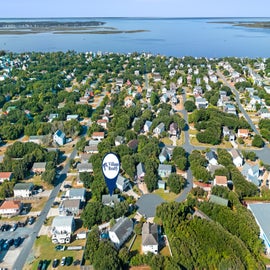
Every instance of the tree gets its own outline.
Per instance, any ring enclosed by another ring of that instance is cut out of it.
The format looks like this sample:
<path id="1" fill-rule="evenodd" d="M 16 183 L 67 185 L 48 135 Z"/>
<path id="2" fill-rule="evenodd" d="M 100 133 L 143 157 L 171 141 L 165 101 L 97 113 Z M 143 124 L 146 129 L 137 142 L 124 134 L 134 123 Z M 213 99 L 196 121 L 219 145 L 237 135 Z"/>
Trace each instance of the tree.
<path id="1" fill-rule="evenodd" d="M 50 170 L 45 170 L 45 172 L 43 172 L 41 177 L 43 181 L 48 182 L 46 183 L 52 184 L 55 178 L 56 173 L 55 170 L 56 169 L 52 169 Z"/>
<path id="2" fill-rule="evenodd" d="M 153 91 L 151 94 L 150 101 L 151 105 L 153 106 L 158 104 L 159 102 L 159 97 L 157 93 Z"/>
<path id="3" fill-rule="evenodd" d="M 264 142 L 260 135 L 256 134 L 255 136 L 254 134 L 254 137 L 252 141 L 252 146 L 256 147 L 261 148 L 264 146 Z"/>
<path id="4" fill-rule="evenodd" d="M 182 176 L 175 174 L 177 173 L 174 173 L 170 174 L 170 175 L 168 179 L 168 183 L 167 181 L 169 188 L 170 186 L 170 191 L 171 191 L 177 194 L 182 190 L 184 186 L 186 181 L 185 180 Z"/>
<path id="5" fill-rule="evenodd" d="M 122 269 L 118 256 L 117 252 L 114 247 L 113 247 L 111 242 L 107 241 L 101 241 L 97 250 L 94 257 L 93 263 L 94 269 L 99 270 L 105 270 L 103 269 L 110 270 L 117 270 Z"/>
<path id="6" fill-rule="evenodd" d="M 102 210 L 103 206 L 101 202 L 89 202 L 82 213 L 81 217 L 83 221 L 84 226 L 90 229 L 90 228 L 96 224 L 100 224 L 102 220 Z"/>
<path id="7" fill-rule="evenodd" d="M 89 260 L 91 264 L 92 262 L 93 264 L 93 258 L 94 260 L 95 253 L 98 249 L 100 241 L 99 238 L 100 237 L 99 234 L 98 226 L 94 226 L 88 234 L 87 239 L 87 241 L 85 251 L 85 255 L 84 253 L 85 258 Z"/>
<path id="8" fill-rule="evenodd" d="M 94 180 L 94 176 L 91 174 L 87 172 L 81 172 L 79 175 L 80 180 L 83 182 L 85 188 L 89 188 L 87 189 L 91 188 L 91 184 L 92 184 Z"/>
<path id="9" fill-rule="evenodd" d="M 189 112 L 193 112 L 196 108 L 196 106 L 194 102 L 190 100 L 186 100 L 188 101 L 185 101 L 184 106 L 185 110 L 187 110 Z"/>

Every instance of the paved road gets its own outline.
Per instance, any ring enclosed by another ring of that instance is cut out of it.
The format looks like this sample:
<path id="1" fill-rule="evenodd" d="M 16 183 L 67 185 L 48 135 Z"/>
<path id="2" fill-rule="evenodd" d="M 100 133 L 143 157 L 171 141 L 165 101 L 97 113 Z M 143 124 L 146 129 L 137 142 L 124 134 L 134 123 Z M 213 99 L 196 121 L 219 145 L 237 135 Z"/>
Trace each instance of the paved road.
<path id="1" fill-rule="evenodd" d="M 224 84 L 230 88 L 234 94 L 235 95 L 237 104 L 241 112 L 244 116 L 251 127 L 256 134 L 260 134 L 258 130 L 254 124 L 245 110 L 242 105 L 240 101 L 239 93 L 238 92 L 226 79 L 222 73 L 218 70 L 217 71 L 217 75 L 223 80 Z"/>
<path id="2" fill-rule="evenodd" d="M 181 112 L 185 121 L 186 121 L 186 126 L 184 131 L 185 141 L 183 145 L 183 147 L 188 154 L 190 154 L 195 148 L 190 143 L 188 121 L 188 115 L 186 110 L 182 110 Z M 178 202 L 182 202 L 187 198 L 188 194 L 192 188 L 193 186 L 193 178 L 192 173 L 190 167 L 187 171 L 187 175 L 186 180 L 187 178 L 187 183 L 184 189 L 181 193 L 176 199 L 175 201 Z M 183 103 L 185 103 L 186 99 L 186 95 L 184 92 L 183 97 Z"/>
<path id="3" fill-rule="evenodd" d="M 47 202 L 36 221 L 34 224 L 32 231 L 28 238 L 29 239 L 26 239 L 23 245 L 23 248 L 16 261 L 13 267 L 13 270 L 19 270 L 23 269 L 23 267 L 31 250 L 35 240 L 41 228 L 55 199 L 56 198 L 61 186 L 62 182 L 65 180 L 70 166 L 69 162 L 68 160 L 65 166 L 60 173 L 60 177 L 56 180 L 56 185 L 54 189 L 52 191 L 49 197 Z M 75 159 L 73 158 L 77 155 L 77 151 L 75 148 L 68 159 Z"/>

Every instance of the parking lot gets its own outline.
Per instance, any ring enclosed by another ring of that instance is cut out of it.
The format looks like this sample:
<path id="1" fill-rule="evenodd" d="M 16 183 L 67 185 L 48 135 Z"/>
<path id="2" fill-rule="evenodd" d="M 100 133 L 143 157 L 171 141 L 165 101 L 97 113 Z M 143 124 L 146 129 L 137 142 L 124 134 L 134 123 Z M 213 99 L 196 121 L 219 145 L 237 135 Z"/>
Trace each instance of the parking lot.
<path id="1" fill-rule="evenodd" d="M 24 227 L 20 227 L 17 225 L 18 227 L 14 226 L 14 224 L 19 224 L 14 222 L 13 223 L 7 222 L 2 222 L 0 225 L 0 267 L 3 268 L 12 269 L 14 263 L 20 253 L 22 249 L 22 248 L 27 241 L 29 237 L 29 235 L 33 233 L 33 228 L 34 224 L 33 222 L 30 226 L 29 223 L 28 225 L 29 219 L 25 219 L 25 225 Z M 24 225 L 21 221 L 20 226 Z"/>

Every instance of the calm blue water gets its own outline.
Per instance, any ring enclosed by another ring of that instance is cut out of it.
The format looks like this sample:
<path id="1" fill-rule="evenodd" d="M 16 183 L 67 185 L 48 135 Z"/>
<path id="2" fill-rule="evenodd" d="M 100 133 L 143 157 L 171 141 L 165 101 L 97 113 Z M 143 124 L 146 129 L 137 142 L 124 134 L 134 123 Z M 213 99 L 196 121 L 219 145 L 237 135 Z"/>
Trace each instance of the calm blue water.
<path id="1" fill-rule="evenodd" d="M 127 53 L 136 51 L 139 52 L 149 52 L 155 54 L 159 54 L 178 57 L 185 56 L 195 56 L 218 57 L 227 56 L 250 57 L 270 57 L 270 29 L 257 29 L 240 27 L 236 27 L 229 24 L 217 24 L 208 22 L 225 21 L 270 21 L 270 18 L 256 18 L 202 19 L 156 19 L 116 18 L 74 18 L 70 19 L 50 19 L 53 20 L 63 20 L 67 21 L 74 20 L 94 20 L 106 22 L 105 27 L 114 27 L 120 30 L 137 30 L 139 29 L 148 30 L 149 32 L 127 34 L 78 34 L 74 35 L 70 34 L 54 34 L 50 33 L 19 35 L 0 35 L 0 49 L 16 52 L 35 51 L 61 51 L 74 50 L 80 52 L 91 51 L 116 52 Z M 14 21 L 17 19 L 0 19 L 0 21 Z"/>

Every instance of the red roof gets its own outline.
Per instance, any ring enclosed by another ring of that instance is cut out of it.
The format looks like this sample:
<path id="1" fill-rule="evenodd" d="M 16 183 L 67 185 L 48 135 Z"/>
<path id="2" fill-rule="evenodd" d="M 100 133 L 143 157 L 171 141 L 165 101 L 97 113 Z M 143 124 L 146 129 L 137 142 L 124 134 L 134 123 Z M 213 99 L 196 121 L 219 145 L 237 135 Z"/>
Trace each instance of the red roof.
<path id="1" fill-rule="evenodd" d="M 0 209 L 16 209 L 20 208 L 21 202 L 19 201 L 14 201 L 10 200 L 12 201 L 4 201 L 0 207 Z"/>
<path id="2" fill-rule="evenodd" d="M 215 180 L 217 185 L 227 185 L 227 177 L 225 176 L 215 176 Z"/>
<path id="3" fill-rule="evenodd" d="M 10 178 L 12 174 L 12 172 L 0 172 L 0 179 L 10 179 Z"/>
<path id="4" fill-rule="evenodd" d="M 93 132 L 92 137 L 104 137 L 104 134 L 106 133 L 102 132 Z"/>

